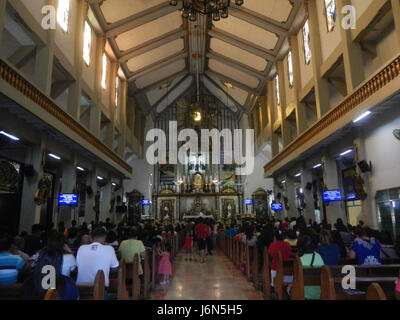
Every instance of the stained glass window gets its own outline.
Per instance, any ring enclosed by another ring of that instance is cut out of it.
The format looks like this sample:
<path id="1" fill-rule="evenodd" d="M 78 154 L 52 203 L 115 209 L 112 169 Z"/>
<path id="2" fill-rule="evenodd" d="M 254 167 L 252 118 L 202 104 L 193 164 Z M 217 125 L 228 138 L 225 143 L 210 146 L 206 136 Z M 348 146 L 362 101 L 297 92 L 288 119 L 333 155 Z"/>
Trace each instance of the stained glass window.
<path id="1" fill-rule="evenodd" d="M 103 89 L 106 89 L 107 70 L 107 56 L 104 52 L 103 56 L 102 65 L 102 76 L 101 85 Z"/>
<path id="2" fill-rule="evenodd" d="M 289 51 L 287 59 L 288 65 L 288 72 L 289 86 L 292 87 L 294 82 L 293 68 L 292 53 L 293 52 Z"/>
<path id="3" fill-rule="evenodd" d="M 275 83 L 276 101 L 277 105 L 280 105 L 280 93 L 279 80 L 279 76 L 280 75 L 276 74 L 275 79 Z"/>
<path id="4" fill-rule="evenodd" d="M 68 32 L 69 14 L 70 0 L 58 0 L 57 17 L 57 21 L 60 26 L 64 32 Z"/>
<path id="5" fill-rule="evenodd" d="M 85 20 L 84 33 L 84 37 L 83 54 L 83 58 L 85 62 L 89 67 L 90 64 L 91 45 L 92 37 L 92 31 L 90 26 L 88 22 L 86 21 Z"/>
<path id="6" fill-rule="evenodd" d="M 334 31 L 333 30 L 337 20 L 337 14 L 336 5 L 336 1 L 334 0 L 324 0 L 325 2 L 326 15 L 328 32 Z"/>
<path id="7" fill-rule="evenodd" d="M 304 24 L 302 32 L 303 34 L 303 43 L 305 62 L 307 64 L 309 64 L 311 60 L 312 55 L 311 46 L 311 39 L 308 20 L 306 20 L 305 24 Z"/>
<path id="8" fill-rule="evenodd" d="M 118 76 L 116 77 L 115 92 L 115 104 L 116 108 L 118 106 L 119 94 L 119 83 L 120 81 Z"/>

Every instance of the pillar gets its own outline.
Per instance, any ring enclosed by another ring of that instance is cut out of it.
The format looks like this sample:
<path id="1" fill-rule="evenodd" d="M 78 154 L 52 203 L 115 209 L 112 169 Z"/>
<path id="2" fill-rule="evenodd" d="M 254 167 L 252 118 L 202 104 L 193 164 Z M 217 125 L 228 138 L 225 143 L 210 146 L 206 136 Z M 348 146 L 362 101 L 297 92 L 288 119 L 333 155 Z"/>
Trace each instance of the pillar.
<path id="1" fill-rule="evenodd" d="M 287 175 L 285 179 L 286 183 L 285 183 L 283 188 L 284 190 L 284 195 L 288 198 L 289 210 L 286 210 L 285 207 L 284 201 L 282 195 L 282 201 L 286 216 L 290 218 L 299 216 L 298 215 L 295 188 L 294 184 L 294 180 L 291 176 Z"/>
<path id="2" fill-rule="evenodd" d="M 4 18 L 6 10 L 6 7 L 7 1 L 1 1 L 0 4 L 0 45 L 2 42 L 2 38 L 4 26 Z"/>
<path id="3" fill-rule="evenodd" d="M 304 168 L 303 169 L 301 177 L 301 183 L 303 191 L 305 203 L 306 203 L 306 207 L 307 208 L 303 209 L 304 217 L 307 221 L 311 218 L 314 222 L 315 220 L 314 203 L 313 190 L 308 190 L 307 188 L 307 184 L 312 182 L 313 181 L 312 170 L 307 168 L 302 167 Z"/>
<path id="4" fill-rule="evenodd" d="M 76 190 L 76 158 L 74 154 L 71 160 L 68 159 L 62 160 L 62 169 L 61 167 L 62 172 L 61 193 L 74 193 Z M 73 219 L 78 220 L 78 208 L 70 206 L 60 206 L 59 212 L 59 216 L 57 220 L 58 222 L 63 221 L 66 227 L 69 227 L 71 222 Z"/>
<path id="5" fill-rule="evenodd" d="M 85 214 L 84 220 L 88 223 L 90 223 L 90 221 L 94 221 L 96 216 L 94 209 L 94 203 L 97 190 L 98 189 L 97 184 L 97 169 L 95 166 L 88 174 L 87 181 L 87 185 L 91 187 L 93 192 L 92 195 L 87 195 L 86 201 Z"/>
<path id="6" fill-rule="evenodd" d="M 31 232 L 31 225 L 40 223 L 40 211 L 41 207 L 37 205 L 34 200 L 35 195 L 38 187 L 38 184 L 43 175 L 43 156 L 45 152 L 46 146 L 46 141 L 42 138 L 38 143 L 34 145 L 27 148 L 25 158 L 25 165 L 32 165 L 35 172 L 34 177 L 24 177 L 23 182 L 23 188 L 21 200 L 20 221 L 19 232 L 25 231 L 29 233 Z"/>
<path id="7" fill-rule="evenodd" d="M 400 0 L 391 0 L 392 10 L 395 27 L 396 32 L 395 32 L 397 43 L 397 47 L 399 51 L 400 49 Z"/>

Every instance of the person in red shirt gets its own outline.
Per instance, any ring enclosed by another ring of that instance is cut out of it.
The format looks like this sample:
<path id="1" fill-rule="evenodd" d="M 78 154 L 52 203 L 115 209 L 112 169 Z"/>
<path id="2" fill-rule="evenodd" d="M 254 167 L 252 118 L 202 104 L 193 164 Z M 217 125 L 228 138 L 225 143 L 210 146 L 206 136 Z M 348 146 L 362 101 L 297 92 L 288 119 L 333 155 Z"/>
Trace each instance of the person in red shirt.
<path id="1" fill-rule="evenodd" d="M 286 217 L 285 220 L 282 225 L 285 230 L 287 230 L 288 227 L 290 223 L 289 220 L 290 219 Z"/>
<path id="2" fill-rule="evenodd" d="M 198 223 L 195 228 L 195 230 L 197 241 L 198 248 L 200 252 L 201 262 L 202 263 L 206 262 L 205 261 L 205 251 L 207 240 L 207 239 L 210 235 L 210 231 L 209 227 L 205 224 L 204 225 L 203 220 L 204 219 L 200 218 Z"/>
<path id="3" fill-rule="evenodd" d="M 291 253 L 291 248 L 290 244 L 284 241 L 284 238 L 283 233 L 278 230 L 275 234 L 274 237 L 274 242 L 271 243 L 268 250 L 269 253 L 272 258 L 271 269 L 271 286 L 274 286 L 274 279 L 276 275 L 277 263 L 277 258 L 278 252 L 281 252 L 282 257 L 284 261 L 285 261 L 289 260 Z M 290 282 L 290 279 L 285 279 L 289 281 L 286 282 Z"/>

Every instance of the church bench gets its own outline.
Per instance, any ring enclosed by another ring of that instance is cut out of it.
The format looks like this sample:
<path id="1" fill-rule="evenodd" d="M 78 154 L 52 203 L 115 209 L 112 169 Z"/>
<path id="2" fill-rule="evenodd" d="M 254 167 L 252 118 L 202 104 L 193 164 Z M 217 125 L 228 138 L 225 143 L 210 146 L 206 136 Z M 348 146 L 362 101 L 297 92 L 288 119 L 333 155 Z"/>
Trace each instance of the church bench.
<path id="1" fill-rule="evenodd" d="M 0 300 L 20 300 L 22 292 L 22 283 L 18 283 L 16 284 L 1 284 L 0 287 Z"/>
<path id="2" fill-rule="evenodd" d="M 126 275 L 126 265 L 124 260 L 120 258 L 118 271 L 117 278 L 110 278 L 109 282 L 108 293 L 110 299 L 113 300 L 113 299 L 120 300 L 127 300 L 129 299 L 129 295 L 126 286 L 126 281 L 125 283 Z"/>
<path id="3" fill-rule="evenodd" d="M 382 288 L 378 283 L 372 283 L 368 288 L 366 298 L 366 300 L 387 300 L 387 297 Z"/>
<path id="4" fill-rule="evenodd" d="M 56 289 L 49 289 L 46 293 L 45 298 L 44 296 L 44 300 L 60 300 L 60 297 Z"/>
<path id="5" fill-rule="evenodd" d="M 126 275 L 125 280 L 127 284 L 126 283 L 126 288 L 131 291 L 131 296 L 132 300 L 139 300 L 140 297 L 141 283 L 139 276 L 139 255 L 135 255 L 133 262 L 134 263 L 126 263 Z"/>
<path id="6" fill-rule="evenodd" d="M 96 275 L 95 280 L 93 285 L 77 285 L 77 287 L 79 291 L 79 299 L 82 300 L 104 300 L 105 294 L 105 281 L 104 274 L 102 270 L 98 270 L 97 274 Z"/>
<path id="7" fill-rule="evenodd" d="M 151 271 L 150 261 L 152 254 L 152 252 L 148 249 L 146 249 L 144 259 L 142 263 L 143 275 L 143 298 L 145 299 L 149 299 L 150 297 L 151 285 L 151 281 L 152 273 L 151 275 L 152 269 Z"/>
<path id="8" fill-rule="evenodd" d="M 270 300 L 271 298 L 271 284 L 270 263 L 270 259 L 269 254 L 267 248 L 264 248 L 263 253 L 263 257 L 262 276 L 262 280 L 263 296 L 265 300 Z"/>
<path id="9" fill-rule="evenodd" d="M 277 257 L 276 275 L 274 281 L 274 288 L 277 300 L 283 300 L 284 298 L 284 293 L 285 287 L 289 284 L 284 282 L 284 276 L 292 276 L 293 274 L 293 264 L 295 260 L 294 259 L 290 259 L 284 262 L 281 252 L 278 252 Z"/>

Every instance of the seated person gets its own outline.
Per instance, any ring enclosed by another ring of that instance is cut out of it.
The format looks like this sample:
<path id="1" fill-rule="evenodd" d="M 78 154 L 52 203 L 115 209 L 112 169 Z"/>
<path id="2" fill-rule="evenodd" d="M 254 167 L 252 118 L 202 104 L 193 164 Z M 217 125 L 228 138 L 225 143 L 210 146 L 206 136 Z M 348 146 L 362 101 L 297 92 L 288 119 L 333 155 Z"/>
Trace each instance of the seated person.
<path id="1" fill-rule="evenodd" d="M 320 254 L 315 251 L 315 244 L 311 236 L 307 234 L 305 234 L 300 237 L 298 244 L 299 246 L 299 250 L 302 254 L 300 259 L 303 267 L 317 267 L 324 266 L 324 262 Z M 304 295 L 305 299 L 310 300 L 317 300 L 321 298 L 321 288 L 318 286 L 304 286 Z"/>
<path id="2" fill-rule="evenodd" d="M 135 255 L 139 255 L 139 258 L 144 255 L 145 251 L 144 243 L 140 240 L 138 240 L 138 233 L 136 229 L 132 229 L 129 234 L 129 239 L 121 242 L 119 249 L 120 255 L 121 253 L 121 258 L 125 260 L 126 263 L 133 263 L 133 262 Z M 142 263 L 139 263 L 139 275 L 143 275 L 143 270 L 141 264 Z M 140 258 L 139 261 L 140 262 Z"/>
<path id="3" fill-rule="evenodd" d="M 30 258 L 29 255 L 24 252 L 23 253 L 24 243 L 24 238 L 22 237 L 16 236 L 15 238 L 14 236 L 11 246 L 10 251 L 12 254 L 20 256 L 25 262 L 28 266 Z"/>
<path id="4" fill-rule="evenodd" d="M 271 243 L 269 247 L 268 251 L 272 259 L 271 268 L 271 286 L 274 287 L 274 280 L 276 276 L 277 271 L 277 260 L 278 252 L 281 252 L 282 257 L 284 262 L 285 261 L 289 260 L 291 253 L 291 249 L 292 251 L 290 244 L 287 242 L 283 241 L 284 237 L 282 232 L 276 231 L 274 237 L 274 242 Z M 285 276 L 284 282 L 291 282 L 293 281 L 293 277 L 291 276 Z"/>
<path id="5" fill-rule="evenodd" d="M 387 231 L 383 231 L 379 233 L 378 238 L 379 241 L 381 245 L 381 251 L 380 258 L 383 259 L 398 259 L 399 257 L 394 246 L 391 236 Z"/>
<path id="6" fill-rule="evenodd" d="M 43 228 L 40 224 L 36 224 L 32 226 L 32 234 L 25 237 L 25 241 L 24 252 L 30 256 L 32 256 L 36 253 L 43 248 L 44 244 L 41 238 L 43 232 Z"/>
<path id="7" fill-rule="evenodd" d="M 358 227 L 356 231 L 357 237 L 354 241 L 349 254 L 350 258 L 354 259 L 357 258 L 357 263 L 360 265 L 381 265 L 381 260 L 380 255 L 381 247 L 380 243 L 374 238 L 370 238 L 367 234 L 366 230 L 362 227 Z"/>
<path id="8" fill-rule="evenodd" d="M 78 269 L 77 284 L 88 285 L 93 285 L 98 270 L 102 270 L 104 272 L 105 284 L 105 294 L 107 297 L 107 291 L 109 284 L 110 269 L 116 269 L 120 266 L 116 256 L 114 248 L 105 244 L 106 238 L 106 232 L 103 227 L 97 227 L 92 233 L 93 242 L 90 244 L 80 246 L 77 253 L 76 262 Z"/>
<path id="9" fill-rule="evenodd" d="M 65 239 L 64 235 L 55 231 L 49 238 L 47 246 L 39 252 L 39 256 L 34 269 L 33 276 L 24 282 L 22 292 L 23 290 L 22 299 L 25 300 L 43 300 L 48 289 L 43 288 L 43 283 L 48 283 L 51 272 L 49 266 L 54 268 L 55 274 L 55 286 L 60 296 L 61 300 L 77 300 L 79 297 L 79 293 L 74 281 L 70 278 L 64 275 L 63 274 L 63 268 L 65 264 L 65 255 L 64 251 Z"/>
<path id="10" fill-rule="evenodd" d="M 339 260 L 340 254 L 339 246 L 335 243 L 333 241 L 330 231 L 326 230 L 322 230 L 320 233 L 320 245 L 318 246 L 316 251 L 320 254 L 323 260 L 325 265 L 331 265 L 329 266 L 337 265 L 339 264 Z"/>
<path id="11" fill-rule="evenodd" d="M 0 284 L 14 284 L 18 282 L 18 275 L 21 270 L 26 266 L 25 262 L 19 255 L 15 255 L 10 252 L 11 242 L 9 239 L 0 239 Z"/>
<path id="12" fill-rule="evenodd" d="M 291 247 L 296 247 L 297 245 L 298 239 L 297 241 L 297 236 L 296 232 L 292 229 L 288 231 L 287 236 L 284 241 L 289 243 Z"/>

